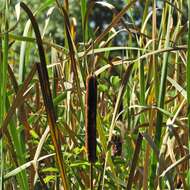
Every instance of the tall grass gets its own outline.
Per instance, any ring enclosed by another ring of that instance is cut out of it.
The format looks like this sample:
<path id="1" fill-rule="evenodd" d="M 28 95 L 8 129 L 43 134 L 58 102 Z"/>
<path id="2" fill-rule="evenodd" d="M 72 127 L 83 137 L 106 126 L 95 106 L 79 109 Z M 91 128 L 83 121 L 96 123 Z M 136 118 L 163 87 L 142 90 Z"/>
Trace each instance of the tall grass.
<path id="1" fill-rule="evenodd" d="M 190 116 L 189 112 L 190 96 L 190 32 L 189 15 L 190 7 L 185 0 L 175 1 L 137 1 L 123 1 L 123 6 L 111 1 L 93 2 L 81 0 L 79 5 L 74 1 L 45 0 L 41 2 L 33 0 L 18 3 L 14 11 L 15 2 L 4 1 L 1 8 L 0 37 L 0 179 L 0 189 L 90 189 L 189 189 L 190 182 L 189 167 L 189 126 Z M 89 86 L 85 83 L 86 77 L 92 74 L 96 77 L 98 89 L 89 91 Z M 109 21 L 103 19 L 98 23 L 104 22 L 103 27 L 97 28 L 93 26 L 100 20 L 93 20 L 98 9 L 99 17 L 109 15 Z M 85 138 L 85 125 L 88 130 Z M 94 110 L 88 112 L 91 105 Z M 96 107 L 92 104 L 97 101 Z"/>
<path id="2" fill-rule="evenodd" d="M 187 71 L 186 75 L 187 85 L 187 100 L 188 106 L 187 111 L 188 121 L 188 125 L 189 143 L 188 141 L 189 145 L 188 146 L 190 150 L 190 115 L 189 111 L 190 99 L 190 2 L 188 2 L 188 19 L 189 23 L 188 36 L 188 45 L 187 60 Z M 188 171 L 188 189 L 190 186 L 190 171 Z"/>
<path id="3" fill-rule="evenodd" d="M 163 55 L 163 61 L 161 73 L 161 77 L 159 93 L 158 100 L 158 107 L 163 108 L 164 108 L 164 104 L 166 93 L 167 71 L 168 73 L 168 52 L 165 52 Z M 155 142 L 158 148 L 160 148 L 161 135 L 162 131 L 163 114 L 162 113 L 158 111 L 157 116 L 156 128 L 155 135 Z M 170 29 L 171 23 L 172 7 L 168 5 L 167 4 L 168 8 L 168 12 L 165 14 L 168 14 L 167 19 L 168 17 L 167 23 L 167 27 L 165 43 L 164 47 L 167 48 L 170 46 L 169 41 L 170 41 L 171 27 Z M 155 179 L 156 167 L 157 161 L 153 160 L 152 169 L 152 180 Z M 154 160 L 154 157 L 153 158 Z"/>
<path id="4" fill-rule="evenodd" d="M 1 89 L 0 94 L 1 99 L 0 110 L 0 124 L 2 124 L 6 110 L 6 95 L 7 77 L 7 73 L 8 55 L 8 35 L 7 31 L 6 31 L 3 37 L 3 39 L 1 39 L 1 57 L 0 74 L 1 77 L 0 80 Z M 3 145 L 3 139 L 1 139 L 0 142 L 0 156 L 1 164 L 0 181 L 0 187 L 2 190 L 3 186 L 3 180 L 4 166 L 4 162 Z M 5 3 L 3 4 L 5 11 L 1 14 L 4 19 L 4 26 L 2 24 L 1 29 L 4 27 L 4 30 L 8 30 L 8 26 L 7 13 L 8 6 L 7 3 Z M 3 22 L 3 19 L 2 20 Z"/>

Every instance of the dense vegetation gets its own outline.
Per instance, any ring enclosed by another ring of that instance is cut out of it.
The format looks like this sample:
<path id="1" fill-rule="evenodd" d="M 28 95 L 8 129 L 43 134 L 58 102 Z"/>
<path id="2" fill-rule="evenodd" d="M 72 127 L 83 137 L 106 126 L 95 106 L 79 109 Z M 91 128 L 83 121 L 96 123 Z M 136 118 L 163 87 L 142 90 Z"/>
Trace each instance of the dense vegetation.
<path id="1" fill-rule="evenodd" d="M 151 0 L 89 1 L 85 0 L 71 1 L 48 0 L 40 1 L 34 0 L 17 3 L 7 0 L 1 0 L 0 15 L 0 150 L 0 189 L 19 189 L 23 190 L 34 189 L 142 189 L 190 189 L 189 154 L 190 142 L 189 138 L 190 120 L 189 106 L 190 102 L 190 14 L 188 15 L 190 8 L 185 0 Z"/>

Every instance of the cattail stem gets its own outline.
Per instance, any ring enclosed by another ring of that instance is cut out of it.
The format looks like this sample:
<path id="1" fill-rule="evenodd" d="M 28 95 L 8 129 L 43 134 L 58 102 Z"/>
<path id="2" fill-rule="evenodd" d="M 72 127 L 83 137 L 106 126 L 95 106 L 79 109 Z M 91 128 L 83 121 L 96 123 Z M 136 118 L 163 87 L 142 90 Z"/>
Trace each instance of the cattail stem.
<path id="1" fill-rule="evenodd" d="M 90 189 L 93 190 L 93 163 L 90 163 Z"/>

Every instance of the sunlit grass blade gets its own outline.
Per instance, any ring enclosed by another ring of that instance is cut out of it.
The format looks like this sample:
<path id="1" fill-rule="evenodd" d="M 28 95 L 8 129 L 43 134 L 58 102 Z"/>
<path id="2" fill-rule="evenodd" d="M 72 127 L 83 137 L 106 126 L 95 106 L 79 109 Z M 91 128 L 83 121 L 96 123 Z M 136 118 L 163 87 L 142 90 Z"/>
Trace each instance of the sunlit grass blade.
<path id="1" fill-rule="evenodd" d="M 164 102 L 166 94 L 166 84 L 167 80 L 168 62 L 168 56 L 169 56 L 168 52 L 165 52 L 163 55 L 163 61 L 161 75 L 161 79 L 159 92 L 158 103 L 158 107 L 159 107 L 163 109 L 164 107 Z M 160 147 L 161 136 L 162 130 L 163 114 L 160 112 L 158 112 L 157 115 L 156 127 L 155 138 L 155 142 L 158 147 Z M 170 30 L 172 14 L 172 8 L 173 7 L 169 6 L 168 13 L 168 17 L 167 30 L 166 35 L 165 48 L 168 48 L 170 44 Z M 153 187 L 156 172 L 156 168 L 157 162 L 156 164 L 155 156 L 153 156 L 151 171 L 151 187 Z"/>
<path id="2" fill-rule="evenodd" d="M 5 174 L 4 179 L 4 180 L 8 180 L 8 179 L 17 175 L 24 170 L 30 167 L 31 166 L 33 166 L 31 165 L 36 163 L 34 163 L 35 161 L 36 160 L 32 160 L 30 161 L 29 161 L 22 165 L 9 172 Z M 39 162 L 50 157 L 56 156 L 55 155 L 55 153 L 51 153 L 53 154 L 49 154 L 41 157 L 37 160 Z"/>
<path id="3" fill-rule="evenodd" d="M 157 70 L 158 72 L 158 68 L 157 59 L 155 55 L 152 55 L 153 72 L 154 74 L 153 73 L 154 77 L 154 83 L 155 99 L 157 103 L 159 92 L 159 87 L 158 74 Z M 156 0 L 153 1 L 153 7 L 152 5 L 153 9 L 152 22 L 152 37 L 153 43 L 152 41 L 153 46 L 152 50 L 153 49 L 154 52 L 156 49 L 156 44 L 157 30 L 156 26 L 157 24 L 157 20 L 156 15 L 157 17 L 156 8 Z"/>
<path id="4" fill-rule="evenodd" d="M 166 91 L 167 72 L 168 68 L 168 61 L 169 53 L 167 52 L 166 51 L 163 55 L 163 62 L 161 76 L 160 90 L 159 91 L 158 107 L 163 108 L 164 108 L 164 103 Z M 156 130 L 155 139 L 156 145 L 160 146 L 160 142 L 161 132 L 162 127 L 163 115 L 158 112 L 157 119 Z M 169 45 L 170 37 L 170 27 L 172 14 L 172 10 L 171 6 L 169 7 L 168 16 L 167 32 L 166 37 L 165 48 L 168 48 L 170 44 Z"/>
<path id="5" fill-rule="evenodd" d="M 145 81 L 145 68 L 146 64 L 145 66 L 144 60 L 140 60 L 138 61 L 139 67 L 139 75 L 140 91 L 140 105 L 144 105 L 146 104 L 145 101 L 145 93 L 146 89 L 145 84 L 146 86 Z M 143 33 L 146 27 L 145 27 L 147 22 L 144 22 L 147 20 L 148 16 L 148 11 L 149 1 L 146 1 L 145 5 L 145 9 L 144 10 L 142 22 L 141 31 Z M 144 37 L 142 36 L 140 36 L 139 42 L 139 46 L 142 47 L 143 45 L 143 41 Z M 140 117 L 140 122 L 143 123 L 145 122 L 145 116 L 142 114 Z M 140 58 L 141 53 L 139 50 L 138 55 Z"/>
<path id="6" fill-rule="evenodd" d="M 22 83 L 24 79 L 24 74 L 26 69 L 25 66 L 25 62 L 28 62 L 25 60 L 29 58 L 29 51 L 27 51 L 27 48 L 26 48 L 28 44 L 27 43 L 26 41 L 22 41 L 21 44 L 20 53 L 19 68 L 19 84 L 23 84 Z M 25 37 L 27 37 L 28 33 L 30 29 L 31 25 L 30 21 L 28 20 L 25 27 L 23 35 Z"/>
<path id="7" fill-rule="evenodd" d="M 157 103 L 159 88 L 158 74 L 157 69 L 158 69 L 156 60 L 156 56 L 157 55 L 153 54 L 149 65 L 149 73 L 151 77 L 153 75 L 154 80 L 154 84 L 153 89 L 155 90 L 151 90 L 150 95 L 152 97 L 154 97 L 150 102 L 154 100 L 155 104 L 157 104 Z M 149 163 L 151 158 L 151 151 L 150 146 L 147 142 L 145 153 L 144 167 L 143 178 L 143 188 L 144 190 L 148 189 L 148 182 L 150 167 Z M 152 5 L 153 12 L 152 13 L 152 48 L 154 52 L 156 48 L 156 37 L 157 30 L 156 26 L 157 22 L 156 14 L 157 16 L 156 9 L 156 0 L 153 0 Z M 148 127 L 147 132 L 151 137 L 153 133 L 154 121 L 154 116 L 156 112 L 155 110 L 151 110 L 150 112 L 149 119 L 149 129 Z M 154 96 L 153 94 L 154 91 Z"/>
<path id="8" fill-rule="evenodd" d="M 189 23 L 188 36 L 188 44 L 187 59 L 187 69 L 186 73 L 187 71 L 186 75 L 187 87 L 187 99 L 188 107 L 187 111 L 188 121 L 189 134 L 188 139 L 189 140 L 188 144 L 189 142 L 188 147 L 190 152 L 190 1 L 188 1 L 188 19 Z M 187 175 L 188 179 L 188 188 L 190 188 L 190 170 L 189 170 Z M 189 168 L 190 166 L 190 159 L 189 161 Z"/>
<path id="9" fill-rule="evenodd" d="M 149 162 L 150 164 L 151 152 L 150 145 L 147 143 L 145 151 L 144 167 L 143 178 L 143 190 L 147 190 L 148 188 L 148 181 L 150 165 Z M 156 110 L 150 110 L 149 123 L 149 127 L 147 132 L 149 136 L 152 136 L 154 124 L 153 125 L 154 121 L 154 116 L 156 112 Z"/>
<path id="10" fill-rule="evenodd" d="M 88 22 L 87 18 L 88 20 L 87 15 L 87 1 L 85 0 L 80 0 L 81 10 L 82 24 L 83 37 L 83 41 L 86 42 L 87 42 L 88 38 Z"/>

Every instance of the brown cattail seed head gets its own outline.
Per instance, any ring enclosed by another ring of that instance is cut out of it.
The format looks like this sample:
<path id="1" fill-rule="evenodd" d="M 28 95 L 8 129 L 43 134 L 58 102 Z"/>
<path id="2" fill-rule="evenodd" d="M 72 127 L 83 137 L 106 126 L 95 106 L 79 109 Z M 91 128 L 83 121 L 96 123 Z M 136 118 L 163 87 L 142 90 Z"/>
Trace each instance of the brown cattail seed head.
<path id="1" fill-rule="evenodd" d="M 96 137 L 96 118 L 97 100 L 97 81 L 95 76 L 93 75 L 89 75 L 86 80 L 86 101 L 85 120 L 85 140 L 88 157 L 88 161 L 92 163 L 94 163 L 96 160 L 96 144 L 97 146 Z"/>

